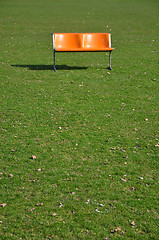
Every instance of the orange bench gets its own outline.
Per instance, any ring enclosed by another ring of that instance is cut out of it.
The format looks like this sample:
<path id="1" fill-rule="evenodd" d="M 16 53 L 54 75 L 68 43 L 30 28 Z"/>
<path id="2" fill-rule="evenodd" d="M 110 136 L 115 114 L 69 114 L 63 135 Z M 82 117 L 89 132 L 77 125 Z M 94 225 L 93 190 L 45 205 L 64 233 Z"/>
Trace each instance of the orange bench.
<path id="1" fill-rule="evenodd" d="M 55 52 L 109 52 L 109 65 L 108 69 L 112 71 L 111 64 L 111 53 L 114 48 L 111 48 L 111 34 L 107 33 L 52 33 L 53 43 L 53 50 L 54 66 L 53 68 L 56 73 L 55 60 Z"/>

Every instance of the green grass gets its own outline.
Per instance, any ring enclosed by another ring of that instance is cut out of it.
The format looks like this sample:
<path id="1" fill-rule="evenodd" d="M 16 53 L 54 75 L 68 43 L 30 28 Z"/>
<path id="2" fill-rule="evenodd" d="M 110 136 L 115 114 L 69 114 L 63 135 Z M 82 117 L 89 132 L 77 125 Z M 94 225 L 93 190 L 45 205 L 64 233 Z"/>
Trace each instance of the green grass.
<path id="1" fill-rule="evenodd" d="M 158 200 L 157 196 L 158 186 L 158 146 L 159 142 L 158 129 L 158 25 L 159 19 L 158 14 L 159 2 L 154 0 L 112 0 L 87 1 L 41 0 L 14 1 L 6 0 L 1 3 L 1 41 L 0 45 L 1 53 L 0 75 L 1 79 L 1 136 L 0 179 L 1 183 L 0 198 L 0 204 L 8 204 L 0 209 L 0 235 L 1 239 L 144 239 L 158 239 Z M 60 53 L 56 55 L 57 73 L 52 70 L 52 32 L 112 32 L 112 45 L 115 49 L 112 54 L 112 63 L 113 71 L 107 71 L 108 57 L 105 53 Z M 32 155 L 36 155 L 36 159 L 32 159 Z"/>

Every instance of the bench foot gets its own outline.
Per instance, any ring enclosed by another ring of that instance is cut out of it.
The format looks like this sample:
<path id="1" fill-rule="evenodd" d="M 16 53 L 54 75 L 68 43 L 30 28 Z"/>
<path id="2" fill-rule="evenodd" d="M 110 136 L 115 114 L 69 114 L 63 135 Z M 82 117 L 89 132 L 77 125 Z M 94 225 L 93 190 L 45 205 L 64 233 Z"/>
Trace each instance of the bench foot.
<path id="1" fill-rule="evenodd" d="M 110 66 L 106 68 L 109 70 L 113 70 Z"/>

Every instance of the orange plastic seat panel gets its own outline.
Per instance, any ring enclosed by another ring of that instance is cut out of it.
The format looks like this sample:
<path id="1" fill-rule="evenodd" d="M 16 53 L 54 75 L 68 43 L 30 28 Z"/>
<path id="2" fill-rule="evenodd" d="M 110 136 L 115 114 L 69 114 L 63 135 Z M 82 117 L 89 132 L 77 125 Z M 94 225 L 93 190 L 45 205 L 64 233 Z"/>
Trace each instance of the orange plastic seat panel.
<path id="1" fill-rule="evenodd" d="M 93 50 L 99 50 L 108 49 L 109 47 L 109 34 L 99 33 L 90 33 L 92 34 L 87 33 L 83 35 L 83 46 L 81 46 L 85 49 L 90 50 L 92 51 Z"/>
<path id="2" fill-rule="evenodd" d="M 86 51 L 112 51 L 110 39 L 110 34 L 106 33 L 54 33 L 54 49 L 57 51 L 69 52 L 70 51 L 75 51 L 79 52 Z"/>
<path id="3" fill-rule="evenodd" d="M 75 49 L 80 49 L 81 47 L 81 45 L 82 35 L 81 35 L 77 33 L 58 33 L 56 34 L 55 32 L 54 36 L 55 46 L 56 51 L 75 51 Z"/>

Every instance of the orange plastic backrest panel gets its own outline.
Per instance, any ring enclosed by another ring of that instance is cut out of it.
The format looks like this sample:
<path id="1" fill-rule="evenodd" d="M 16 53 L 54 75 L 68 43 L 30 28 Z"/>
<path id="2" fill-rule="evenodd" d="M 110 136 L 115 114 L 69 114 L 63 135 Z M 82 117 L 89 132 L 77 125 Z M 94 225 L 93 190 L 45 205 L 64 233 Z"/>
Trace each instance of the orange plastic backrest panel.
<path id="1" fill-rule="evenodd" d="M 55 46 L 54 44 L 55 49 L 60 51 L 61 49 L 61 51 L 67 49 L 69 52 L 69 50 L 81 48 L 82 38 L 82 34 L 74 33 L 56 33 L 54 34 Z"/>
<path id="2" fill-rule="evenodd" d="M 83 47 L 89 49 L 87 50 L 91 49 L 95 49 L 98 50 L 96 49 L 110 48 L 110 44 L 109 40 L 110 40 L 109 36 L 111 36 L 107 33 L 85 33 L 84 36 L 83 43 Z"/>

